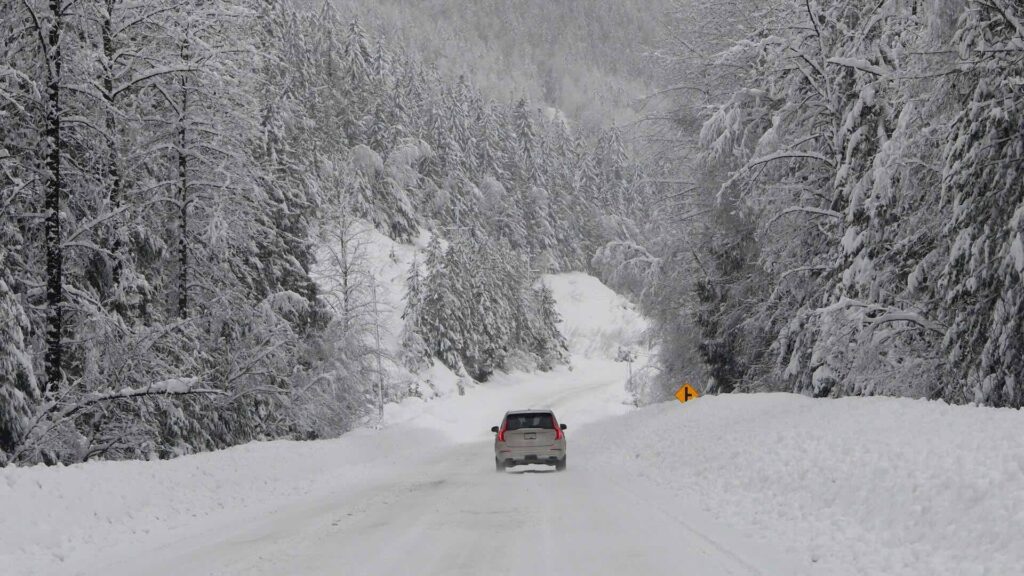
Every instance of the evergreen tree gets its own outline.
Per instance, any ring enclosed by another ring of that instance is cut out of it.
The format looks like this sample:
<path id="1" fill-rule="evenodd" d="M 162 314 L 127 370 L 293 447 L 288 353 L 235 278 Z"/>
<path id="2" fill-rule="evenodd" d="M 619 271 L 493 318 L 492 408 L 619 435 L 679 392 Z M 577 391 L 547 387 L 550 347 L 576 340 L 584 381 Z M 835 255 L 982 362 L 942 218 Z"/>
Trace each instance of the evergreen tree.
<path id="1" fill-rule="evenodd" d="M 534 350 L 541 359 L 540 367 L 545 370 L 550 369 L 556 364 L 565 362 L 567 358 L 568 347 L 564 337 L 557 327 L 561 320 L 556 308 L 556 303 L 550 289 L 545 284 L 541 283 L 534 290 L 533 298 L 537 307 L 535 323 L 537 336 Z"/>
<path id="2" fill-rule="evenodd" d="M 943 173 L 943 198 L 952 216 L 944 231 L 952 241 L 940 283 L 945 287 L 943 319 L 949 323 L 944 342 L 952 362 L 967 381 L 966 399 L 991 405 L 1024 406 L 1024 315 L 1024 179 L 1021 171 L 1024 148 L 1024 84 L 1008 80 L 1021 77 L 1024 70 L 1022 39 L 1024 10 L 1018 3 L 996 1 L 974 3 L 961 15 L 955 40 L 964 60 L 962 76 L 953 87 L 964 95 L 957 98 L 958 114 L 954 120 Z"/>
<path id="3" fill-rule="evenodd" d="M 406 281 L 405 305 L 402 316 L 404 322 L 401 343 L 404 365 L 416 373 L 428 367 L 431 361 L 431 352 L 422 336 L 423 330 L 423 311 L 424 301 L 422 272 L 419 261 L 414 258 L 409 270 Z"/>
<path id="4" fill-rule="evenodd" d="M 0 273 L 0 466 L 6 465 L 12 453 L 20 446 L 32 423 L 39 401 L 39 391 L 26 339 L 30 326 L 27 316 L 10 288 L 8 269 L 5 265 Z M 0 248 L 0 264 L 8 261 L 5 247 L 11 238 L 7 235 L 1 235 L 4 243 Z"/>
<path id="5" fill-rule="evenodd" d="M 464 344 L 461 317 L 461 302 L 454 290 L 453 279 L 454 272 L 446 267 L 447 262 L 446 253 L 442 248 L 437 237 L 433 236 L 427 249 L 426 270 L 427 274 L 425 283 L 422 310 L 421 336 L 429 348 L 433 356 L 457 373 L 462 372 L 462 360 L 459 353 Z"/>

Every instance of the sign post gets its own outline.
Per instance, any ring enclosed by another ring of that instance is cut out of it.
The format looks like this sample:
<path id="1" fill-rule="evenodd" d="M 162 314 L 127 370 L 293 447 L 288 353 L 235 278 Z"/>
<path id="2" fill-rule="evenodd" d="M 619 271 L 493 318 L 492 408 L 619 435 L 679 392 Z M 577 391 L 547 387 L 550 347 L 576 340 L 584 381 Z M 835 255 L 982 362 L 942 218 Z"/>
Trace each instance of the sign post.
<path id="1" fill-rule="evenodd" d="M 676 391 L 675 396 L 682 404 L 700 397 L 700 395 L 694 387 L 688 383 L 685 383 Z"/>

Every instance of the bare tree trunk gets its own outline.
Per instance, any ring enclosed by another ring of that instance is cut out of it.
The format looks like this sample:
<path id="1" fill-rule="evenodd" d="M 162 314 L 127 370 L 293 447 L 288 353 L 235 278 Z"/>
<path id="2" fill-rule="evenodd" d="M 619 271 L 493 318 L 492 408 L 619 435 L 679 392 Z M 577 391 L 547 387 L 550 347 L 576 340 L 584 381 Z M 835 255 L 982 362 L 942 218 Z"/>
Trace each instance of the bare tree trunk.
<path id="1" fill-rule="evenodd" d="M 61 113 L 60 102 L 62 57 L 60 44 L 63 30 L 63 14 L 60 0 L 50 0 L 49 4 L 52 20 L 45 48 L 45 59 L 48 72 L 45 138 L 46 142 L 45 164 L 48 172 L 45 192 L 44 209 L 47 215 L 45 222 L 46 264 L 47 285 L 46 292 L 47 315 L 46 350 L 44 360 L 47 379 L 43 394 L 50 395 L 54 394 L 62 377 L 63 284 L 63 255 L 61 241 L 60 201 L 63 190 L 61 167 L 62 144 L 61 137 Z"/>
<path id="2" fill-rule="evenodd" d="M 112 15 L 118 0 L 105 0 L 106 12 L 102 24 L 102 36 L 104 56 L 103 84 L 106 107 L 106 130 L 110 139 L 107 171 L 111 188 L 109 192 L 110 210 L 115 212 L 122 206 L 123 184 L 119 165 L 120 161 L 116 138 L 117 126 L 114 105 L 113 84 L 115 49 L 112 22 Z M 112 271 L 112 286 L 115 291 L 120 284 L 123 265 L 123 250 L 118 221 L 116 217 L 112 222 L 111 252 L 113 256 Z"/>
<path id="3" fill-rule="evenodd" d="M 343 306 L 342 315 L 343 325 L 346 335 L 350 326 L 350 322 L 352 307 L 352 288 L 350 278 L 351 268 L 349 260 L 349 255 L 348 236 L 349 230 L 346 222 L 342 224 L 342 230 L 340 236 L 340 250 L 342 261 L 340 262 L 342 275 L 342 286 Z"/>
<path id="4" fill-rule="evenodd" d="M 371 275 L 370 280 L 374 319 L 375 343 L 375 350 L 378 386 L 378 421 L 382 421 L 384 408 L 384 375 L 381 356 L 382 350 L 380 327 L 380 321 L 376 285 L 376 280 Z"/>
<path id="5" fill-rule="evenodd" d="M 180 193 L 179 215 L 180 237 L 179 235 L 178 313 L 180 318 L 188 318 L 188 286 L 189 272 L 188 249 L 188 211 L 189 207 L 188 182 L 187 133 L 186 122 L 188 111 L 188 80 L 184 75 L 181 80 L 182 97 L 178 133 L 178 172 Z M 189 45 L 187 39 L 182 50 L 183 59 L 187 62 L 189 58 Z"/>
<path id="6" fill-rule="evenodd" d="M 188 318 L 188 279 L 189 275 L 188 250 L 188 192 L 187 169 L 187 157 L 184 149 L 186 145 L 186 129 L 183 122 L 179 129 L 179 140 L 178 165 L 180 192 L 179 219 L 180 224 L 179 251 L 179 278 L 178 309 L 180 318 Z M 187 101 L 187 94 L 183 101 Z"/>

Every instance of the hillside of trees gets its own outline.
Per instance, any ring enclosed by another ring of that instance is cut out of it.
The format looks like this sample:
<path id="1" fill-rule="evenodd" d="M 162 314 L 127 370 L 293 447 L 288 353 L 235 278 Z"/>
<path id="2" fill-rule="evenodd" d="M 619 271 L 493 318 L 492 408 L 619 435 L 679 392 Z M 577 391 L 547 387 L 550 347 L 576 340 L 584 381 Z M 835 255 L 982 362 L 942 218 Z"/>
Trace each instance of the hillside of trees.
<path id="1" fill-rule="evenodd" d="M 1024 6 L 1009 0 L 876 1 L 794 0 L 775 3 L 686 1 L 677 3 L 665 48 L 668 81 L 662 89 L 659 123 L 650 142 L 677 182 L 660 190 L 666 209 L 664 231 L 616 262 L 626 273 L 617 283 L 633 291 L 656 319 L 667 382 L 700 377 L 711 391 L 794 391 L 816 396 L 899 395 L 1020 408 L 1024 401 Z"/>
<path id="2" fill-rule="evenodd" d="M 640 2 L 616 0 L 559 1 L 541 0 L 487 0 L 468 3 L 463 0 L 335 0 L 336 6 L 364 15 L 370 29 L 378 30 L 417 53 L 423 62 L 450 76 L 464 75 L 472 79 L 485 95 L 502 100 L 524 96 L 543 106 L 556 108 L 570 120 L 598 130 L 613 124 L 621 126 L 639 120 L 644 98 L 651 92 L 662 72 L 651 54 L 662 32 L 663 18 L 674 0 L 644 0 Z"/>
<path id="3" fill-rule="evenodd" d="M 405 241 L 428 229 L 443 239 L 432 244 L 406 308 L 405 361 L 415 370 L 431 357 L 480 380 L 518 357 L 531 356 L 542 369 L 564 358 L 548 292 L 534 282 L 542 272 L 586 268 L 597 248 L 626 235 L 641 207 L 646 185 L 615 130 L 583 133 L 541 113 L 525 98 L 497 102 L 484 97 L 467 78 L 447 76 L 327 3 L 303 12 L 283 3 L 230 0 L 171 2 L 29 0 L 0 3 L 0 281 L 0 463 L 74 462 L 97 458 L 153 458 L 218 448 L 258 438 L 334 436 L 359 422 L 374 404 L 381 354 L 362 306 L 351 305 L 349 281 L 379 281 L 348 272 L 354 252 L 345 239 L 353 218 L 367 221 L 396 240 Z M 340 247 L 341 293 L 327 293 L 312 277 L 318 247 L 329 241 Z M 479 302 L 477 309 L 453 303 Z"/>

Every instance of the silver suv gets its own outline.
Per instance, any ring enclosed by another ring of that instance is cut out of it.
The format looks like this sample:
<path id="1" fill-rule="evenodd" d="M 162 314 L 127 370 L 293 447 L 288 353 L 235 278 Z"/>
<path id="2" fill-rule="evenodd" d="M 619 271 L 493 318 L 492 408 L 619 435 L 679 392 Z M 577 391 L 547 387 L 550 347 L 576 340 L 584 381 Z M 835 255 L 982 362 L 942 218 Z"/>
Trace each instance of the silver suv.
<path id="1" fill-rule="evenodd" d="M 560 471 L 566 468 L 567 459 L 565 433 L 567 425 L 558 423 L 553 412 L 549 410 L 518 410 L 506 412 L 500 427 L 492 427 L 491 431 L 496 434 L 494 446 L 496 471 L 501 472 L 511 466 L 529 464 L 550 464 Z"/>

